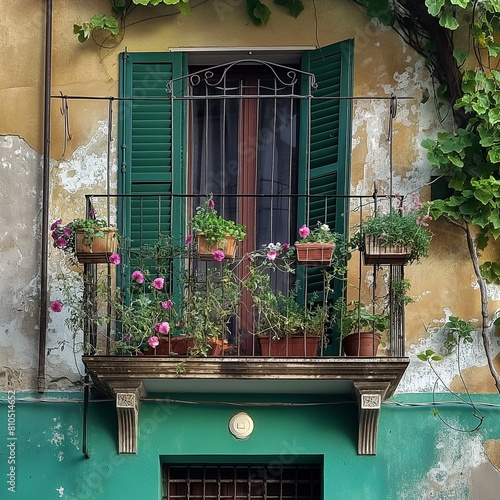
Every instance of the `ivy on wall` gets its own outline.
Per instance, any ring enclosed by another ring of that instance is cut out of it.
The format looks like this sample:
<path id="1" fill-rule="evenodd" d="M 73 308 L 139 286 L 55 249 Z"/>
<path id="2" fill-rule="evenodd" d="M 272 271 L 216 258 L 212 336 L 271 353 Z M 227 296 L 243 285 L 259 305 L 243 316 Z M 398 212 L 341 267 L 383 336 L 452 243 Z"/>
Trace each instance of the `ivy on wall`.
<path id="1" fill-rule="evenodd" d="M 398 1 L 390 4 L 385 0 L 367 0 L 362 2 L 371 10 L 378 9 L 381 21 L 394 19 L 394 25 L 404 40 L 424 57 L 433 77 L 442 85 L 440 91 L 452 107 L 455 126 L 453 132 L 440 132 L 435 139 L 425 139 L 421 145 L 427 149 L 428 160 L 448 183 L 451 195 L 429 203 L 429 209 L 434 218 L 443 217 L 462 230 L 479 287 L 481 304 L 481 325 L 479 329 L 489 367 L 497 389 L 500 393 L 500 377 L 494 365 L 491 338 L 493 324 L 498 325 L 499 318 L 490 318 L 487 283 L 500 284 L 500 263 L 490 261 L 480 264 L 480 253 L 489 244 L 500 239 L 500 72 L 496 69 L 500 52 L 500 3 L 494 0 L 419 0 L 410 2 Z M 468 47 L 455 47 L 454 34 L 462 23 L 468 23 L 469 33 Z M 475 69 L 468 69 L 466 63 L 474 65 Z"/>
<path id="2" fill-rule="evenodd" d="M 123 27 L 125 23 L 126 16 L 137 6 L 177 5 L 182 14 L 187 15 L 191 13 L 191 8 L 189 4 L 189 0 L 110 0 L 111 4 L 112 16 L 101 14 L 97 14 L 87 21 L 80 24 L 74 24 L 73 29 L 78 38 L 79 42 L 83 43 L 90 38 L 95 30 L 103 30 L 114 36 L 123 34 Z M 272 12 L 267 5 L 260 0 L 245 0 L 246 8 L 249 17 L 255 25 L 267 25 Z M 287 10 L 290 15 L 297 18 L 304 8 L 302 0 L 273 0 L 274 4 L 281 6 Z"/>

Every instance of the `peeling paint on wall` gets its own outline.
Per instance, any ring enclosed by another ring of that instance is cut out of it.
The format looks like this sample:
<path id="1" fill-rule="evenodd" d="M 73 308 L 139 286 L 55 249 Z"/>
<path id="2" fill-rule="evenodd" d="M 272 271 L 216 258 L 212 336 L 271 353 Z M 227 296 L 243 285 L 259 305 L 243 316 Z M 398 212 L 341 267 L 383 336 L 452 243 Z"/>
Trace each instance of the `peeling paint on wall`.
<path id="1" fill-rule="evenodd" d="M 459 366 L 463 372 L 471 367 L 484 366 L 487 362 L 481 339 L 477 337 L 473 343 L 461 344 L 460 353 L 460 364 L 458 364 L 458 354 L 457 350 L 443 357 L 442 361 L 432 362 L 433 366 L 442 381 L 436 385 L 437 377 L 427 362 L 422 361 L 417 358 L 418 354 L 429 349 L 440 354 L 445 354 L 444 347 L 445 336 L 440 327 L 429 329 L 429 337 L 421 338 L 419 343 L 411 345 L 407 350 L 407 354 L 410 358 L 410 366 L 406 371 L 397 389 L 397 393 L 412 392 L 442 392 L 447 390 L 443 385 L 450 386 L 457 375 Z M 497 344 L 494 348 L 494 354 L 500 353 L 500 348 Z M 463 386 L 461 392 L 466 392 Z M 446 319 L 441 321 L 444 325 Z"/>
<path id="2" fill-rule="evenodd" d="M 19 136 L 0 136 L 0 226 L 2 230 L 0 234 L 0 273 L 2 277 L 2 300 L 0 304 L 0 389 L 35 388 L 39 311 L 40 224 L 41 193 L 38 187 L 41 183 L 41 157 Z M 18 200 L 23 202 L 12 203 L 11 193 L 15 193 Z"/>
<path id="3" fill-rule="evenodd" d="M 484 442 L 484 450 L 487 457 L 490 462 L 495 469 L 500 472 L 500 439 L 491 439 Z"/>
<path id="4" fill-rule="evenodd" d="M 436 460 L 432 467 L 420 477 L 415 484 L 406 484 L 400 492 L 398 498 L 402 500 L 412 500 L 419 498 L 426 500 L 470 500 L 469 482 L 471 477 L 480 466 L 484 464 L 487 460 L 483 450 L 482 437 L 478 434 L 473 435 L 459 432 L 443 427 L 434 446 L 434 450 L 429 449 L 430 454 L 436 453 Z M 453 422 L 458 426 L 459 422 Z M 486 500 L 486 496 L 480 499 Z"/>
<path id="5" fill-rule="evenodd" d="M 52 435 L 50 439 L 51 444 L 57 447 L 61 446 L 64 442 L 64 438 L 65 438 L 64 434 L 60 432 L 62 426 L 60 421 L 56 418 L 52 419 L 54 420 L 55 424 L 51 431 Z"/>
<path id="6" fill-rule="evenodd" d="M 63 160 L 52 170 L 53 176 L 51 191 L 50 221 L 62 218 L 65 223 L 76 217 L 84 217 L 85 209 L 85 194 L 94 193 L 106 193 L 108 181 L 108 159 L 107 155 L 108 133 L 108 125 L 105 120 L 97 123 L 96 131 L 87 144 L 79 146 L 67 160 Z M 69 266 L 62 251 L 51 248 L 48 270 L 49 280 L 49 301 L 60 300 L 63 304 L 63 310 L 59 313 L 49 312 L 49 319 L 47 341 L 48 352 L 47 359 L 47 375 L 50 379 L 49 385 L 51 389 L 70 389 L 80 385 L 84 369 L 81 359 L 83 340 L 83 331 L 76 334 L 68 329 L 66 322 L 70 314 L 69 308 L 64 302 L 59 286 L 59 277 L 64 276 L 65 282 L 64 286 L 69 286 L 72 280 L 77 284 L 81 270 Z M 111 193 L 116 192 L 117 182 L 116 178 L 117 168 L 115 141 L 111 141 L 109 164 L 109 188 Z M 107 218 L 105 199 L 95 199 L 95 206 L 98 217 Z M 116 222 L 116 210 L 114 206 L 109 216 L 110 223 Z"/>
<path id="7" fill-rule="evenodd" d="M 108 161 L 107 152 L 108 128 L 107 122 L 99 121 L 96 133 L 92 136 L 87 144 L 79 146 L 74 152 L 69 159 L 60 161 L 55 170 L 56 177 L 59 185 L 59 189 L 63 189 L 67 194 L 72 195 L 81 191 L 88 193 L 93 192 L 103 192 L 107 182 L 107 166 Z M 116 161 L 116 141 L 112 140 L 111 145 L 110 171 L 111 169 L 110 186 L 114 192 L 116 189 L 116 180 L 115 175 L 117 170 Z"/>

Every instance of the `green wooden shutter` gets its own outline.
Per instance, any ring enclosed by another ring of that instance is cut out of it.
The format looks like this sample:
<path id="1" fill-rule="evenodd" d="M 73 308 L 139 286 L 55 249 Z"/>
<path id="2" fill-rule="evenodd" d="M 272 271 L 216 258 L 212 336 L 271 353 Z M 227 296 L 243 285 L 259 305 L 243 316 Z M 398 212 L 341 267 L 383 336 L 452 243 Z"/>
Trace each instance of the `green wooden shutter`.
<path id="1" fill-rule="evenodd" d="M 313 98 L 310 103 L 310 120 L 308 114 L 308 101 L 303 102 L 301 110 L 301 148 L 299 164 L 299 172 L 300 188 L 302 193 L 314 195 L 343 195 L 349 193 L 351 138 L 351 119 L 352 99 L 334 99 L 340 97 L 352 97 L 352 66 L 353 40 L 348 40 L 328 47 L 305 53 L 302 59 L 302 70 L 312 73 L 316 76 L 317 87 L 312 93 Z M 347 202 L 339 198 L 336 203 L 325 207 L 322 201 L 313 201 L 310 205 L 301 207 L 301 213 L 313 223 L 318 220 L 327 223 L 338 232 L 343 233 L 347 232 Z M 308 152 L 308 141 L 311 145 Z"/>
<path id="2" fill-rule="evenodd" d="M 159 233 L 170 234 L 179 241 L 183 241 L 185 221 L 184 211 L 181 207 L 180 200 L 171 198 L 172 193 L 181 194 L 185 192 L 185 168 L 183 154 L 184 150 L 186 122 L 185 115 L 185 101 L 179 100 L 173 103 L 166 91 L 167 82 L 185 74 L 185 56 L 180 53 L 121 53 L 120 82 L 121 111 L 119 192 L 124 194 L 157 196 L 140 198 L 132 197 L 121 204 L 121 232 L 129 240 L 132 251 L 142 244 L 156 241 Z"/>
<path id="3" fill-rule="evenodd" d="M 351 118 L 352 100 L 345 98 L 352 97 L 353 77 L 353 40 L 348 40 L 303 54 L 301 70 L 315 74 L 317 86 L 312 92 L 313 100 L 303 102 L 301 106 L 299 167 L 299 188 L 301 194 L 318 195 L 349 195 L 351 138 Z M 298 225 L 307 220 L 313 226 L 319 221 L 327 224 L 337 232 L 347 236 L 348 226 L 348 198 L 331 199 L 326 205 L 322 198 L 312 198 L 309 203 L 300 203 L 298 209 Z M 306 268 L 298 275 L 307 285 L 306 301 L 316 292 L 320 301 L 324 298 L 320 294 L 323 289 L 323 274 L 321 268 Z M 342 293 L 342 283 L 336 279 L 333 301 Z M 335 99 L 341 96 L 345 99 Z"/>

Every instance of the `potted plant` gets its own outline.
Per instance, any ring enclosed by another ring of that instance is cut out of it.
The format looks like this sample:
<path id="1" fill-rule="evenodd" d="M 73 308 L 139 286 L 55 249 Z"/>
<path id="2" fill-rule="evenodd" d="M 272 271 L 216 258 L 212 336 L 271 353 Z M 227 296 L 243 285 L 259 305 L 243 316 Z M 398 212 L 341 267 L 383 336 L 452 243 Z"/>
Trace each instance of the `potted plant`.
<path id="1" fill-rule="evenodd" d="M 381 339 L 381 334 L 389 328 L 390 322 L 389 317 L 385 314 L 376 313 L 364 304 L 358 301 L 351 301 L 347 305 L 342 297 L 335 305 L 336 319 L 344 352 L 348 356 L 375 356 Z"/>
<path id="2" fill-rule="evenodd" d="M 64 225 L 62 223 L 62 219 L 58 219 L 51 224 L 51 233 L 55 247 L 75 256 L 80 263 L 108 263 L 111 255 L 116 254 L 118 243 L 118 238 L 117 229 L 113 227 L 109 227 L 105 219 L 96 218 L 92 212 L 89 219 L 78 218 Z"/>
<path id="3" fill-rule="evenodd" d="M 287 295 L 279 291 L 275 294 L 265 296 L 255 302 L 258 312 L 258 320 L 257 325 L 258 339 L 262 355 L 275 357 L 286 356 L 306 356 L 311 357 L 317 355 L 320 342 L 323 338 L 328 320 L 328 309 L 321 304 L 314 304 L 313 300 L 309 305 L 299 304 L 296 291 L 292 290 Z"/>
<path id="4" fill-rule="evenodd" d="M 364 263 L 368 265 L 380 265 L 389 264 L 402 265 L 416 261 L 428 256 L 430 246 L 431 234 L 428 228 L 428 222 L 431 218 L 428 214 L 422 213 L 418 210 L 390 210 L 389 213 L 374 216 L 360 224 L 354 237 L 355 245 L 360 248 L 364 256 Z"/>
<path id="5" fill-rule="evenodd" d="M 299 229 L 299 234 L 302 239 L 294 244 L 297 254 L 297 260 L 299 264 L 319 266 L 327 266 L 331 264 L 334 253 L 335 246 L 341 236 L 336 233 L 331 231 L 329 225 L 319 222 L 312 230 L 304 224 Z"/>
<path id="6" fill-rule="evenodd" d="M 135 267 L 128 280 L 123 280 L 128 287 L 112 294 L 112 307 L 116 316 L 117 330 L 116 350 L 122 354 L 168 355 L 213 355 L 220 354 L 223 346 L 227 346 L 227 338 L 228 324 L 236 313 L 239 297 L 239 283 L 229 261 L 224 261 L 221 266 L 200 269 L 175 265 L 175 261 L 183 261 L 191 256 L 188 246 L 175 244 L 171 236 L 160 234 L 157 242 L 142 245 L 135 255 Z"/>
<path id="7" fill-rule="evenodd" d="M 317 303 L 314 296 L 308 304 L 300 303 L 299 298 L 299 282 L 287 292 L 274 289 L 271 283 L 271 275 L 276 272 L 293 273 L 292 260 L 293 250 L 286 245 L 270 244 L 263 250 L 250 254 L 247 269 L 247 273 L 243 281 L 243 286 L 251 295 L 254 318 L 254 332 L 258 338 L 261 354 L 265 356 L 316 356 L 320 342 L 325 340 L 324 333 L 331 320 L 331 306 L 326 302 Z"/>
<path id="8" fill-rule="evenodd" d="M 174 338 L 180 333 L 176 331 L 178 323 L 174 304 L 166 290 L 166 279 L 162 276 L 151 276 L 147 269 L 136 268 L 130 275 L 130 284 L 126 291 L 115 290 L 111 298 L 113 313 L 116 320 L 116 337 L 114 346 L 117 353 L 122 355 L 153 354 L 168 354 L 176 352 L 179 345 Z"/>
<path id="9" fill-rule="evenodd" d="M 131 275 L 131 282 L 127 297 L 122 293 L 116 295 L 113 305 L 118 325 L 115 347 L 119 354 L 166 355 L 221 355 L 222 346 L 227 344 L 224 334 L 230 320 L 234 315 L 237 302 L 236 284 L 232 283 L 230 278 L 219 280 L 216 276 L 217 269 L 209 270 L 209 276 L 193 278 L 187 278 L 184 295 L 177 304 L 173 302 L 170 294 L 165 291 L 166 280 L 162 276 L 150 277 L 147 270 L 136 269 Z"/>
<path id="10" fill-rule="evenodd" d="M 197 207 L 194 215 L 189 224 L 192 230 L 193 234 L 197 239 L 197 247 L 199 256 L 201 260 L 216 260 L 220 262 L 224 259 L 230 259 L 234 258 L 236 250 L 236 243 L 243 240 L 246 234 L 246 227 L 224 218 L 217 213 L 213 199 L 211 196 L 202 207 Z"/>
<path id="11" fill-rule="evenodd" d="M 209 268 L 205 271 L 193 270 L 184 272 L 184 295 L 181 308 L 182 315 L 179 322 L 179 326 L 182 330 L 192 341 L 191 354 L 212 355 L 221 355 L 228 346 L 227 338 L 230 331 L 229 326 L 232 320 L 237 314 L 240 301 L 240 284 L 234 271 L 230 266 L 228 262 L 224 262 L 222 268 Z"/>

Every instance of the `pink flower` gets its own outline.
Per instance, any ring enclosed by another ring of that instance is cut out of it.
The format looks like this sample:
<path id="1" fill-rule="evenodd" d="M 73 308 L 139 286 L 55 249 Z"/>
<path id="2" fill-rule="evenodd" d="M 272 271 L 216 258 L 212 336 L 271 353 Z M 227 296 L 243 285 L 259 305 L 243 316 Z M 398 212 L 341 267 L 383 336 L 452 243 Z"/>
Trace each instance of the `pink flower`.
<path id="1" fill-rule="evenodd" d="M 144 277 L 143 273 L 139 270 L 135 270 L 130 277 L 138 283 L 140 284 L 144 282 Z"/>
<path id="2" fill-rule="evenodd" d="M 213 254 L 214 259 L 219 262 L 221 262 L 225 257 L 225 255 L 223 251 L 219 249 L 220 250 L 216 250 Z"/>
<path id="3" fill-rule="evenodd" d="M 110 263 L 116 265 L 120 264 L 121 261 L 120 256 L 119 254 L 115 253 L 114 253 L 110 255 L 109 260 Z"/>
<path id="4" fill-rule="evenodd" d="M 95 214 L 95 210 L 93 209 L 92 208 L 89 212 L 89 216 L 90 218 L 94 218 Z"/>
<path id="5" fill-rule="evenodd" d="M 70 229 L 66 228 L 64 228 L 63 232 L 65 236 L 69 236 L 73 233 L 72 232 Z"/>
<path id="6" fill-rule="evenodd" d="M 287 243 L 283 243 L 282 248 L 284 252 L 288 252 L 290 247 L 289 248 L 289 244 Z"/>
<path id="7" fill-rule="evenodd" d="M 162 334 L 168 334 L 170 330 L 170 326 L 168 322 L 160 322 L 155 325 L 155 331 Z"/>
<path id="8" fill-rule="evenodd" d="M 67 242 L 65 238 L 61 236 L 62 237 L 57 238 L 56 242 L 56 246 L 60 248 L 64 248 L 67 246 Z"/>
<path id="9" fill-rule="evenodd" d="M 252 253 L 247 253 L 247 257 L 248 261 L 252 262 L 254 261 L 254 257 Z"/>
<path id="10" fill-rule="evenodd" d="M 59 238 L 59 233 L 55 230 L 51 232 L 53 233 L 51 234 L 53 239 L 56 240 L 57 240 L 58 236 Z"/>
<path id="11" fill-rule="evenodd" d="M 128 342 L 128 341 L 132 340 L 133 337 L 132 334 L 129 333 L 125 335 L 124 340 Z"/>
<path id="12" fill-rule="evenodd" d="M 157 336 L 151 336 L 147 341 L 150 347 L 152 348 L 156 348 L 159 344 L 159 340 Z"/>
<path id="13" fill-rule="evenodd" d="M 423 227 L 428 227 L 429 225 L 427 221 L 431 221 L 432 220 L 432 216 L 428 215 L 421 215 L 423 216 L 418 216 L 416 219 L 416 224 Z"/>
<path id="14" fill-rule="evenodd" d="M 53 222 L 50 228 L 51 231 L 53 231 L 62 223 L 62 219 L 57 219 L 57 220 Z"/>
<path id="15" fill-rule="evenodd" d="M 276 251 L 271 251 L 267 252 L 266 256 L 268 260 L 274 261 L 278 255 L 278 252 Z"/>
<path id="16" fill-rule="evenodd" d="M 418 209 L 423 207 L 422 201 L 421 203 L 418 193 L 413 193 L 412 198 L 413 196 L 413 202 L 416 208 Z"/>
<path id="17" fill-rule="evenodd" d="M 301 238 L 306 238 L 310 233 L 310 229 L 304 224 L 299 228 L 299 234 Z"/>
<path id="18" fill-rule="evenodd" d="M 190 245 L 192 243 L 193 239 L 193 235 L 191 234 L 187 235 L 187 236 L 185 240 L 185 244 L 187 245 Z"/>
<path id="19" fill-rule="evenodd" d="M 51 302 L 50 307 L 53 312 L 58 313 L 62 311 L 62 304 L 60 301 L 56 300 L 56 301 Z"/>
<path id="20" fill-rule="evenodd" d="M 161 290 L 163 288 L 164 284 L 164 279 L 160 277 L 157 277 L 153 282 L 153 287 L 157 289 L 157 290 Z"/>
<path id="21" fill-rule="evenodd" d="M 173 302 L 171 300 L 167 300 L 162 302 L 161 303 L 162 308 L 167 309 L 169 309 L 173 307 Z"/>
<path id="22" fill-rule="evenodd" d="M 209 208 L 214 208 L 215 206 L 215 201 L 214 203 L 213 199 L 210 199 L 208 203 Z"/>

